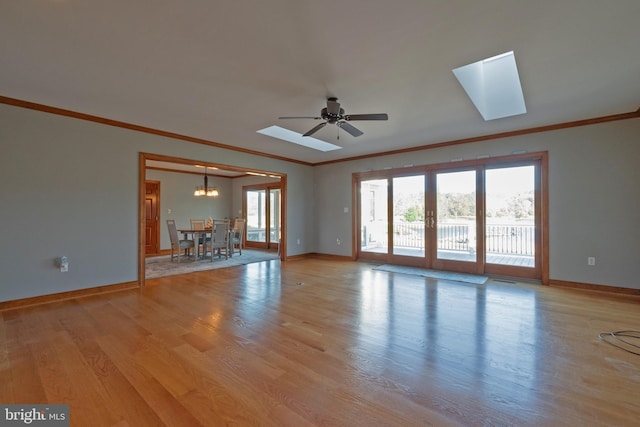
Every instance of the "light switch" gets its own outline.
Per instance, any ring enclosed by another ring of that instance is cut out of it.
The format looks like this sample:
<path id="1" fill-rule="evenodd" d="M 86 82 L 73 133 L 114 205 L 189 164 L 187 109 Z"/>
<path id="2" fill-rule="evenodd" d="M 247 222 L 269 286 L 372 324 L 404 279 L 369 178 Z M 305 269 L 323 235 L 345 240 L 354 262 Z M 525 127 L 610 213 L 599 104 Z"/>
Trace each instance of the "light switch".
<path id="1" fill-rule="evenodd" d="M 68 272 L 69 270 L 69 264 L 68 259 L 66 256 L 62 256 L 58 258 L 58 264 L 60 272 Z"/>

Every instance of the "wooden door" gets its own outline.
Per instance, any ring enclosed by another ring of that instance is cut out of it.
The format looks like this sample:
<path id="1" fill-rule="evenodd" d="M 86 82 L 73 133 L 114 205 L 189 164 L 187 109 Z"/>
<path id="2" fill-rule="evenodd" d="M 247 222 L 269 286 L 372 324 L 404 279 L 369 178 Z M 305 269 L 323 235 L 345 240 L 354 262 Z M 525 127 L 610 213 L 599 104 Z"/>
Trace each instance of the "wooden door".
<path id="1" fill-rule="evenodd" d="M 159 198 L 160 183 L 156 181 L 145 181 L 145 254 L 147 255 L 159 253 Z"/>

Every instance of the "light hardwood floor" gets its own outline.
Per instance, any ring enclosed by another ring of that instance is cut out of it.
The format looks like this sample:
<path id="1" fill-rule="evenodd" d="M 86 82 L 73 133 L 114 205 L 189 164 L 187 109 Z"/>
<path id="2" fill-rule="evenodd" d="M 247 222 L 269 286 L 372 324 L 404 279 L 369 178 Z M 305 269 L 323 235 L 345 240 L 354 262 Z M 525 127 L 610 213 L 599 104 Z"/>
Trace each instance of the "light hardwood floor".
<path id="1" fill-rule="evenodd" d="M 308 259 L 282 263 L 274 261 L 150 280 L 145 288 L 0 312 L 0 403 L 69 403 L 72 426 L 195 426 L 199 425 L 354 426 L 496 425 L 501 426 L 637 426 L 640 419 L 640 358 L 599 341 L 599 332 L 640 328 L 640 301 L 637 297 L 521 284 L 493 282 L 480 286 L 377 271 L 367 263 Z"/>

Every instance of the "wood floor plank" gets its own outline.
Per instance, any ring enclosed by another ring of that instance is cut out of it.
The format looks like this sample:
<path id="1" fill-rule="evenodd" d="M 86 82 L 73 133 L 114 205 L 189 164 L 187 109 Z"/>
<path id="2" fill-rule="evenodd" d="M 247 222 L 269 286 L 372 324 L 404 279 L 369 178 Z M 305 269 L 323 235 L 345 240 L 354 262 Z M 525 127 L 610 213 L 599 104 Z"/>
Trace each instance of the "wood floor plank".
<path id="1" fill-rule="evenodd" d="M 28 346 L 34 356 L 35 364 L 37 368 L 38 376 L 41 380 L 46 397 L 46 401 L 51 402 L 68 402 L 74 397 L 74 391 L 71 386 L 69 377 L 55 351 L 55 342 L 64 339 L 64 333 L 60 332 L 50 336 L 45 340 L 39 341 Z"/>
<path id="2" fill-rule="evenodd" d="M 0 402 L 5 403 L 70 403 L 72 425 L 147 426 L 207 426 L 230 425 L 304 426 L 543 425 L 635 426 L 640 418 L 640 357 L 606 344 L 597 337 L 600 332 L 640 328 L 640 298 L 633 296 L 492 281 L 482 286 L 373 270 L 372 264 L 320 259 L 303 259 L 284 263 L 274 261 L 149 280 L 145 289 L 131 290 L 0 312 Z"/>
<path id="3" fill-rule="evenodd" d="M 37 363 L 30 346 L 35 340 L 29 337 L 29 333 L 24 331 L 29 330 L 35 334 L 37 332 L 25 325 L 29 320 L 22 317 L 9 315 L 5 324 L 6 330 L 6 340 L 8 362 L 3 374 L 5 381 L 0 386 L 0 394 L 4 396 L 9 395 L 10 399 L 5 402 L 47 402 L 46 393 L 39 375 L 33 375 L 37 370 Z"/>
<path id="4" fill-rule="evenodd" d="M 100 419 L 107 425 L 112 425 L 120 421 L 116 412 L 111 410 L 112 406 L 116 407 L 118 399 L 111 395 L 96 376 L 91 367 L 94 361 L 87 358 L 67 334 L 60 334 L 56 340 L 51 342 L 51 346 L 69 383 L 70 394 L 65 402 L 50 402 L 70 404 L 70 408 L 75 408 L 70 417 L 78 425 L 92 425 L 96 419 Z M 37 403 L 49 403 L 48 399 Z"/>
<path id="5" fill-rule="evenodd" d="M 180 358 L 191 365 L 198 374 L 201 393 L 197 394 L 193 393 L 182 397 L 181 400 L 185 406 L 191 408 L 195 416 L 205 420 L 217 419 L 219 425 L 233 424 L 246 425 L 259 425 L 260 421 L 268 419 L 273 406 L 278 405 L 267 395 L 260 395 L 252 384 L 242 380 L 238 373 L 246 369 L 238 364 L 229 353 L 217 353 L 212 357 L 196 350 L 190 346 L 186 345 L 176 350 Z M 193 405 L 201 401 L 205 395 L 208 405 Z M 210 425 L 216 425 L 215 421 Z"/>
<path id="6" fill-rule="evenodd" d="M 164 424 L 168 426 L 193 425 L 191 426 L 206 425 L 201 423 L 185 408 L 181 405 L 177 398 L 170 393 L 153 375 L 146 370 L 145 366 L 138 363 L 136 356 L 129 351 L 127 347 L 123 345 L 119 338 L 110 335 L 98 338 L 98 343 L 127 380 L 135 387 L 136 391 L 155 412 L 162 422 L 155 425 Z M 145 422 L 141 425 L 150 424 L 150 422 Z"/>

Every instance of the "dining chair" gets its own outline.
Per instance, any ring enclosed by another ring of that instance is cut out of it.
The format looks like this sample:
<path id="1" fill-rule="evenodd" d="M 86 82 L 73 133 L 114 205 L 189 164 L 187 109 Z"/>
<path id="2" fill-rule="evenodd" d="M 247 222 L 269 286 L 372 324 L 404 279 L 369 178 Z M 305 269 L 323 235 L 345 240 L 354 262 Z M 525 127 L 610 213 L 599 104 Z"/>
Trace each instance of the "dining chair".
<path id="1" fill-rule="evenodd" d="M 229 243 L 228 239 L 229 227 L 229 221 L 222 221 L 214 220 L 212 230 L 211 236 L 211 240 L 206 243 L 206 246 L 210 246 L 211 254 L 211 258 L 212 262 L 216 252 L 220 258 L 222 255 L 222 251 L 224 250 L 225 259 L 228 259 L 229 252 L 228 248 Z"/>
<path id="2" fill-rule="evenodd" d="M 178 235 L 177 229 L 175 224 L 175 220 L 167 220 L 167 225 L 168 227 L 171 245 L 171 261 L 173 261 L 174 253 L 174 249 L 177 254 L 178 262 L 180 262 L 180 254 L 183 249 L 187 249 L 187 254 L 190 254 L 190 250 L 195 248 L 195 244 L 194 240 L 184 239 L 180 239 Z"/>
<path id="3" fill-rule="evenodd" d="M 231 237 L 231 253 L 235 253 L 236 244 L 240 255 L 242 255 L 242 251 L 244 231 L 246 221 L 243 219 L 235 219 L 233 230 Z"/>
<path id="4" fill-rule="evenodd" d="M 190 225 L 191 229 L 196 230 L 201 230 L 205 228 L 205 223 L 207 222 L 203 219 L 190 219 Z"/>
<path id="5" fill-rule="evenodd" d="M 190 228 L 193 230 L 204 230 L 206 222 L 204 219 L 190 219 Z M 198 243 L 197 253 L 200 254 L 200 247 L 202 247 L 204 254 L 205 247 L 205 243 L 209 238 L 204 234 L 199 234 Z"/>

